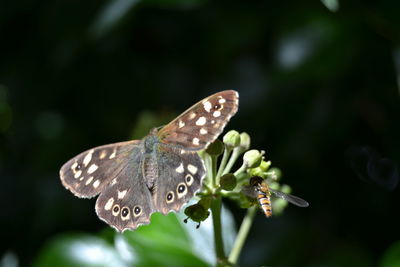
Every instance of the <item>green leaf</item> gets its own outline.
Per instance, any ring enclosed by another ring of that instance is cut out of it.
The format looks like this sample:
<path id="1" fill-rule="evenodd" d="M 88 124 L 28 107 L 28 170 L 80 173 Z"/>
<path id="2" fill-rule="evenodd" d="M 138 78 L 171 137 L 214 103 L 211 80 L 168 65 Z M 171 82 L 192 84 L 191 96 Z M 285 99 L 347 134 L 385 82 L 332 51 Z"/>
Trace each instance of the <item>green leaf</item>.
<path id="1" fill-rule="evenodd" d="M 101 37 L 107 33 L 121 21 L 128 13 L 140 0 L 114 0 L 108 2 L 103 8 L 94 22 L 90 30 L 91 35 L 96 38 Z"/>
<path id="2" fill-rule="evenodd" d="M 197 256 L 193 250 L 193 246 L 189 237 L 176 216 L 176 214 L 171 213 L 165 216 L 159 213 L 154 213 L 151 218 L 151 224 L 143 226 L 132 232 L 125 232 L 122 237 L 133 250 L 136 256 L 135 263 L 140 266 L 201 266 L 199 267 L 210 266 Z"/>
<path id="3" fill-rule="evenodd" d="M 102 239 L 91 235 L 83 234 L 64 234 L 57 237 L 46 245 L 42 250 L 33 265 L 42 267 L 51 266 L 65 267 L 70 266 L 118 266 L 125 266 L 128 264 L 121 257 L 114 247 Z"/>
<path id="4" fill-rule="evenodd" d="M 334 12 L 338 11 L 339 7 L 339 3 L 338 0 L 321 0 L 321 1 L 325 6 L 327 8 L 331 11 Z"/>
<path id="5" fill-rule="evenodd" d="M 67 233 L 59 236 L 49 242 L 42 250 L 32 266 L 86 266 L 90 267 L 95 266 L 172 266 L 176 267 L 183 266 L 205 267 L 215 265 L 212 219 L 208 219 L 202 223 L 200 228 L 196 229 L 196 223 L 190 222 L 186 224 L 182 221 L 185 217 L 182 212 L 178 214 L 172 213 L 165 216 L 160 213 L 154 213 L 151 218 L 151 224 L 139 227 L 136 231 L 127 231 L 121 234 L 116 232 L 110 228 L 106 228 L 96 236 L 87 234 Z M 222 225 L 226 251 L 230 251 L 235 238 L 236 232 L 232 215 L 228 210 L 222 209 Z"/>
<path id="6" fill-rule="evenodd" d="M 189 221 L 187 224 L 183 223 L 185 217 L 182 213 L 178 213 L 177 216 L 181 225 L 187 234 L 190 240 L 191 245 L 196 254 L 197 255 L 212 266 L 214 266 L 216 258 L 214 246 L 214 236 L 212 218 L 211 216 L 201 223 L 200 229 L 196 229 L 197 223 Z M 224 244 L 225 253 L 231 251 L 234 242 L 236 237 L 236 228 L 233 217 L 232 213 L 227 209 L 222 206 L 221 217 L 222 229 L 222 233 Z"/>
<path id="7" fill-rule="evenodd" d="M 384 253 L 382 259 L 379 266 L 382 267 L 387 267 L 400 266 L 400 241 L 395 241 Z"/>

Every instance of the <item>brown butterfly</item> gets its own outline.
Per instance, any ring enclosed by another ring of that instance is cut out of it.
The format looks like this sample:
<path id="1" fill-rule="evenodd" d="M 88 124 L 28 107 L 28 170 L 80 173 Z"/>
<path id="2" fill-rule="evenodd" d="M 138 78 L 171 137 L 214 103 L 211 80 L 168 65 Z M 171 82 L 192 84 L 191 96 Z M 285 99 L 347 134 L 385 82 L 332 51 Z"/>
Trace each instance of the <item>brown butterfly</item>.
<path id="1" fill-rule="evenodd" d="M 205 166 L 196 151 L 204 149 L 219 136 L 230 119 L 236 112 L 238 108 L 238 92 L 231 90 L 227 90 L 212 95 L 195 104 L 171 122 L 159 130 L 155 127 L 144 139 L 105 145 L 90 149 L 76 156 L 63 165 L 60 171 L 61 183 L 74 194 L 79 197 L 90 198 L 100 194 L 96 203 L 96 212 L 101 219 L 119 231 L 136 228 L 140 225 L 149 223 L 151 214 L 158 211 L 165 214 L 171 211 L 178 211 L 200 190 L 202 181 L 205 175 Z"/>

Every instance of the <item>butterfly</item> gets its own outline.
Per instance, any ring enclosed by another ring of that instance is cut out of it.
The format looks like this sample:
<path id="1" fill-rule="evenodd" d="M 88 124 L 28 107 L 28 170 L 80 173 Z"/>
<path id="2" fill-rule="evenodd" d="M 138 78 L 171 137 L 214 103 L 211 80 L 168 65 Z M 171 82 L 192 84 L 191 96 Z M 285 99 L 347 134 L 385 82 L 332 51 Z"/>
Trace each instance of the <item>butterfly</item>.
<path id="1" fill-rule="evenodd" d="M 74 157 L 64 164 L 60 170 L 61 183 L 76 196 L 83 198 L 90 198 L 98 195 L 95 208 L 98 217 L 118 231 L 133 230 L 141 225 L 150 223 L 150 217 L 152 213 L 159 212 L 166 214 L 172 211 L 178 212 L 201 188 L 202 181 L 206 173 L 204 164 L 197 152 L 204 149 L 219 136 L 230 119 L 237 112 L 239 99 L 238 92 L 231 90 L 226 90 L 212 95 L 198 102 L 162 128 L 154 128 L 142 139 L 104 145 L 90 149 Z"/>
<path id="2" fill-rule="evenodd" d="M 259 203 L 262 210 L 266 217 L 272 217 L 272 208 L 270 196 L 271 196 L 271 192 L 277 197 L 281 198 L 297 206 L 302 207 L 308 207 L 310 203 L 296 196 L 288 194 L 283 193 L 283 192 L 271 189 L 263 178 L 259 176 L 255 176 L 250 178 L 249 186 L 245 186 L 242 191 L 247 195 L 253 198 L 257 198 L 258 203 Z"/>

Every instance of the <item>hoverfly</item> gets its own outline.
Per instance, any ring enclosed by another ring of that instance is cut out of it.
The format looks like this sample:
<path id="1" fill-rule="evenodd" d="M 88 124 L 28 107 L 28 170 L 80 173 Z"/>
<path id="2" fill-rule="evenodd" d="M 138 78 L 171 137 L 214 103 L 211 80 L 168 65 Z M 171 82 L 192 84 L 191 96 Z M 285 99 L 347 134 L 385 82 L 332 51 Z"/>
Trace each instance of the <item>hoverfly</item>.
<path id="1" fill-rule="evenodd" d="M 253 198 L 256 198 L 260 205 L 266 217 L 272 217 L 272 207 L 270 197 L 272 192 L 275 196 L 283 199 L 297 206 L 302 207 L 308 207 L 309 203 L 301 198 L 272 189 L 271 189 L 263 178 L 259 176 L 255 176 L 250 179 L 249 186 L 244 187 L 243 193 Z"/>

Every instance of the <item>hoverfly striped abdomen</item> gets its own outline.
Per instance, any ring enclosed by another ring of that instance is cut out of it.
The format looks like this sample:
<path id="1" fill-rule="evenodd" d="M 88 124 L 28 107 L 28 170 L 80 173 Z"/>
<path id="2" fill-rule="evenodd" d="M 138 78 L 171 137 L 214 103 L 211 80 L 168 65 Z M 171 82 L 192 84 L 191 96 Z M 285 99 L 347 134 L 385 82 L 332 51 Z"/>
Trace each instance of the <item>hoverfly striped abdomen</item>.
<path id="1" fill-rule="evenodd" d="M 250 179 L 250 185 L 249 183 L 250 188 L 253 188 L 253 193 L 257 193 L 254 196 L 258 201 L 266 217 L 271 217 L 272 215 L 271 192 L 277 197 L 285 200 L 297 206 L 302 207 L 308 207 L 308 202 L 298 197 L 288 194 L 276 190 L 270 189 L 267 183 L 263 178 L 258 176 L 255 176 Z"/>
<path id="2" fill-rule="evenodd" d="M 250 179 L 250 185 L 254 186 L 256 191 L 257 191 L 257 199 L 260 205 L 260 206 L 264 213 L 266 217 L 272 217 L 271 195 L 269 188 L 266 182 L 260 177 L 257 176 Z"/>

